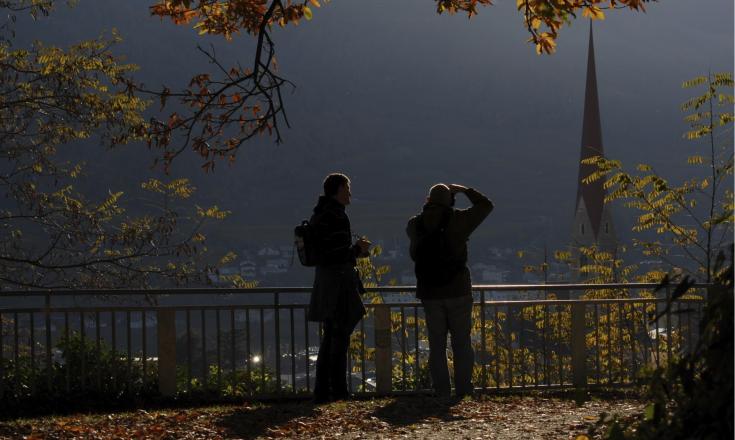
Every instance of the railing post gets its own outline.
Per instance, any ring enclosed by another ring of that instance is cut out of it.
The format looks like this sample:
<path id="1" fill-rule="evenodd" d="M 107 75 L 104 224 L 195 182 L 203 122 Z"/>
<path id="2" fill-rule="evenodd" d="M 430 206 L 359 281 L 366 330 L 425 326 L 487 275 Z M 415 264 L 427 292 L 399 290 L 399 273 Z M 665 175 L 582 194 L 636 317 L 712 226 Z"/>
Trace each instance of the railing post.
<path id="1" fill-rule="evenodd" d="M 376 383 L 377 393 L 380 395 L 386 395 L 391 393 L 392 389 L 392 372 L 391 333 L 391 329 L 390 306 L 380 305 L 375 305 L 375 324 L 374 328 L 375 334 L 375 355 Z"/>
<path id="2" fill-rule="evenodd" d="M 573 386 L 576 388 L 583 388 L 587 386 L 586 355 L 586 339 L 585 304 L 580 301 L 572 303 L 571 310 L 571 344 L 572 372 Z"/>
<path id="3" fill-rule="evenodd" d="M 673 304 L 671 298 L 672 296 L 670 284 L 667 284 L 666 289 L 666 302 L 665 306 L 666 316 L 666 341 L 667 355 L 666 364 L 670 365 L 673 353 L 672 344 L 673 342 L 671 317 L 672 319 L 671 309 Z"/>
<path id="4" fill-rule="evenodd" d="M 275 371 L 277 392 L 280 396 L 282 392 L 281 375 L 281 347 L 280 324 L 280 298 L 279 293 L 277 290 L 274 294 L 274 314 L 275 336 Z M 265 363 L 265 355 L 263 352 L 261 362 Z"/>
<path id="5" fill-rule="evenodd" d="M 53 371 L 52 354 L 52 345 L 51 322 L 51 316 L 50 312 L 51 308 L 51 300 L 50 293 L 46 292 L 45 296 L 44 313 L 45 318 L 46 352 L 46 373 L 47 385 L 49 392 L 51 392 Z M 0 326 L 0 332 L 2 330 Z"/>
<path id="6" fill-rule="evenodd" d="M 157 311 L 158 358 L 158 369 L 159 391 L 163 396 L 174 396 L 176 392 L 176 312 L 172 309 L 162 309 Z"/>

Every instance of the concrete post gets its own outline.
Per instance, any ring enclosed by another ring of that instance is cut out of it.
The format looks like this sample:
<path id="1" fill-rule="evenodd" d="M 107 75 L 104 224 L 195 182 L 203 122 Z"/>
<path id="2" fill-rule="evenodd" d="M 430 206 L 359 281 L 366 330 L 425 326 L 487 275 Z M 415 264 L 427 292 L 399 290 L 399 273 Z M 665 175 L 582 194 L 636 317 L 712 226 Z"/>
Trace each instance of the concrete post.
<path id="1" fill-rule="evenodd" d="M 163 396 L 174 396 L 176 393 L 176 326 L 175 319 L 176 315 L 175 310 L 169 309 L 157 310 L 158 357 L 158 369 L 159 391 Z"/>
<path id="2" fill-rule="evenodd" d="M 571 307 L 571 343 L 572 365 L 572 375 L 574 388 L 585 388 L 587 384 L 586 357 L 586 339 L 585 304 L 581 302 L 574 302 Z"/>
<path id="3" fill-rule="evenodd" d="M 375 306 L 375 343 L 376 347 L 375 354 L 376 376 L 376 386 L 378 395 L 386 395 L 391 393 L 392 389 L 392 360 L 391 337 L 391 331 L 390 306 Z"/>

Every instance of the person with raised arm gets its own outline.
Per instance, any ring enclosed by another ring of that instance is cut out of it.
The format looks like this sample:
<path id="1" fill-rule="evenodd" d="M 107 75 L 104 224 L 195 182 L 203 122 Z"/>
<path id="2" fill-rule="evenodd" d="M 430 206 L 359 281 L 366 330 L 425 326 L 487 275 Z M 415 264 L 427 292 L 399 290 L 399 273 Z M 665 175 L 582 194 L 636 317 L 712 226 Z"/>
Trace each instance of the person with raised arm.
<path id="1" fill-rule="evenodd" d="M 456 396 L 460 398 L 473 394 L 472 375 L 474 363 L 474 354 L 471 343 L 472 312 L 473 302 L 470 273 L 467 264 L 467 242 L 471 234 L 493 210 L 494 204 L 477 190 L 456 184 L 440 184 L 432 186 L 422 212 L 409 220 L 406 231 L 410 239 L 410 255 L 415 264 L 417 283 L 416 293 L 424 308 L 430 349 L 429 366 L 433 387 L 438 397 L 450 397 L 451 387 L 446 355 L 447 335 L 451 333 L 451 342 L 454 359 L 454 379 Z M 464 194 L 472 205 L 465 209 L 454 209 L 455 194 Z"/>

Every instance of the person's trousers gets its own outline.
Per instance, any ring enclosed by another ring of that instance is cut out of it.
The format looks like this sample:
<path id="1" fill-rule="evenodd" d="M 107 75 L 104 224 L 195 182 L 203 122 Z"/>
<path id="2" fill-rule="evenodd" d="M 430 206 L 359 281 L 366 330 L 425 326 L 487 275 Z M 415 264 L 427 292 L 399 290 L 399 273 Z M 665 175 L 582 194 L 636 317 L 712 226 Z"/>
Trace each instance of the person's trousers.
<path id="1" fill-rule="evenodd" d="M 316 376 L 314 392 L 315 398 L 345 398 L 348 394 L 346 378 L 347 362 L 347 354 L 351 330 L 346 328 L 333 320 L 325 320 L 323 327 L 323 334 L 316 364 Z"/>
<path id="2" fill-rule="evenodd" d="M 451 388 L 446 354 L 447 344 L 447 334 L 451 334 L 451 343 L 454 361 L 454 382 L 457 396 L 471 395 L 473 391 L 472 374 L 474 363 L 474 354 L 471 342 L 471 325 L 473 298 L 470 294 L 461 297 L 442 299 L 422 299 L 427 326 L 430 352 L 429 359 L 429 368 L 433 386 L 437 395 L 441 397 L 449 397 Z"/>

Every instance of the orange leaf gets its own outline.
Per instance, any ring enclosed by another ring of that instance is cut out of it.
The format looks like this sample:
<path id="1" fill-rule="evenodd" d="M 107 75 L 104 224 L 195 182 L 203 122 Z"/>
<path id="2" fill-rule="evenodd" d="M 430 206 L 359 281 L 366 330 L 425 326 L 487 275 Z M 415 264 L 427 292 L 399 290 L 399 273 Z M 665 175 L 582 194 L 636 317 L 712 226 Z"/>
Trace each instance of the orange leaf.
<path id="1" fill-rule="evenodd" d="M 176 13 L 172 15 L 172 19 L 176 25 L 182 24 L 186 24 L 190 22 L 194 17 L 198 15 L 197 11 L 191 10 L 181 11 Z"/>

